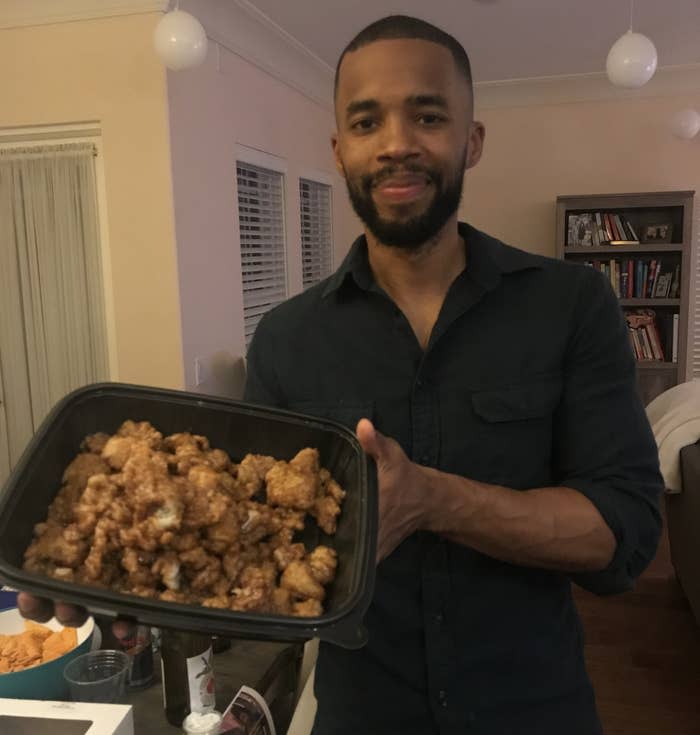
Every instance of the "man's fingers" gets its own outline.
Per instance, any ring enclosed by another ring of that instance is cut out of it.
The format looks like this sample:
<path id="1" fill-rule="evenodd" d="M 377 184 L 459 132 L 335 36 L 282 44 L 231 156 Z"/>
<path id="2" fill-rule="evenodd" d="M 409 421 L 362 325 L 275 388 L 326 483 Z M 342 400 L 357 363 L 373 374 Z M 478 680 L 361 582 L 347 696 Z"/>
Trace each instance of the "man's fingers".
<path id="1" fill-rule="evenodd" d="M 48 599 L 35 596 L 24 592 L 19 592 L 17 598 L 17 605 L 21 615 L 26 618 L 42 623 L 46 622 L 52 618 L 54 614 L 54 606 L 52 601 Z"/>
<path id="2" fill-rule="evenodd" d="M 84 608 L 61 602 L 54 603 L 55 612 L 55 616 L 59 623 L 65 626 L 72 627 L 80 627 L 86 621 L 88 614 Z"/>

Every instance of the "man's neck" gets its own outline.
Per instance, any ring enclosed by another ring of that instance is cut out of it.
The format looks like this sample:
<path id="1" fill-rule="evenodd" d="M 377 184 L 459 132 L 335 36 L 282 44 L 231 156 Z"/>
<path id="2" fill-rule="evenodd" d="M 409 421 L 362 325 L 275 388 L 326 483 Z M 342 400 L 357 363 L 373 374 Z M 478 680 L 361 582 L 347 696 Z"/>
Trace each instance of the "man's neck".
<path id="1" fill-rule="evenodd" d="M 418 298 L 437 299 L 442 300 L 453 281 L 464 270 L 466 263 L 466 249 L 457 227 L 457 214 L 445 224 L 438 234 L 416 251 L 381 244 L 370 232 L 366 232 L 369 263 L 376 281 L 398 305 Z"/>

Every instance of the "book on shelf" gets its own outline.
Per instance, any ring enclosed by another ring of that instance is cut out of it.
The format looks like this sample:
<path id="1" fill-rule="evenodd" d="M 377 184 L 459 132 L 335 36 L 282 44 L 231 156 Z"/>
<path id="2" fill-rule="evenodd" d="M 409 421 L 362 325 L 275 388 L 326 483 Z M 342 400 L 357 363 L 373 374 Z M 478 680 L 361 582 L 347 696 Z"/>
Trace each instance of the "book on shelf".
<path id="1" fill-rule="evenodd" d="M 639 240 L 635 229 L 624 215 L 618 213 L 599 212 L 567 213 L 566 247 L 580 247 L 614 245 L 626 245 L 639 244 Z"/>
<path id="2" fill-rule="evenodd" d="M 608 260 L 584 260 L 584 264 L 601 272 L 609 279 L 615 293 L 619 298 L 628 299 L 677 299 L 680 295 L 680 264 L 675 265 L 659 258 L 648 258 L 622 259 L 612 258 Z"/>
<path id="3" fill-rule="evenodd" d="M 639 309 L 626 312 L 625 316 L 628 327 L 635 356 L 638 361 L 652 361 L 665 362 L 670 352 L 665 339 L 660 330 L 657 321 L 658 317 L 655 311 L 651 309 Z"/>

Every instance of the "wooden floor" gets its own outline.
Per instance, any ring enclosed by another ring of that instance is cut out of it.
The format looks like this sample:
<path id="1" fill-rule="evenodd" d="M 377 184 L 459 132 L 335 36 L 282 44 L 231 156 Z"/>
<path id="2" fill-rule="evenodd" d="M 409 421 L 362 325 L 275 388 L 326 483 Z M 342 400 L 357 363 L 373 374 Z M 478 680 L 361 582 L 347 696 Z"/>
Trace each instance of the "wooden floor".
<path id="1" fill-rule="evenodd" d="M 575 596 L 586 634 L 586 656 L 588 669 L 596 691 L 596 697 L 605 735 L 700 735 L 700 625 L 695 621 L 673 573 L 667 537 L 664 533 L 656 559 L 638 581 L 634 591 L 610 598 L 600 598 L 576 588 Z"/>

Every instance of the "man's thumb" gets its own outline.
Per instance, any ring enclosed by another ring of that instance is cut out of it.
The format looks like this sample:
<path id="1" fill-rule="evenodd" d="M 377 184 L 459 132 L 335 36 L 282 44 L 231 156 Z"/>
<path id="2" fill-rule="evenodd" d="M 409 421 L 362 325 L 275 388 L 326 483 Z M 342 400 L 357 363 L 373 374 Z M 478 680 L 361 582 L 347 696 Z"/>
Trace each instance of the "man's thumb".
<path id="1" fill-rule="evenodd" d="M 363 418 L 357 423 L 356 434 L 359 442 L 365 452 L 374 459 L 377 464 L 382 464 L 387 458 L 387 439 L 379 432 L 375 428 L 370 420 Z"/>

